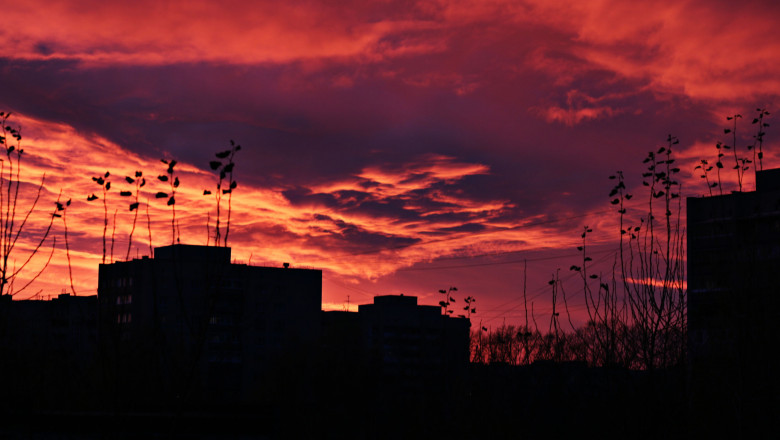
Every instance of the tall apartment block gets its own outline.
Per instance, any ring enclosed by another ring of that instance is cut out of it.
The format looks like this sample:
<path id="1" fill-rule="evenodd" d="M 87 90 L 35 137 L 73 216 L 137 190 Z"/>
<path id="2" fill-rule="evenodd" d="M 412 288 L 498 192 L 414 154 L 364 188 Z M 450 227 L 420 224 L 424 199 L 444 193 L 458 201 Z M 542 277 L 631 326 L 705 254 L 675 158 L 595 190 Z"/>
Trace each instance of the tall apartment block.
<path id="1" fill-rule="evenodd" d="M 780 168 L 757 172 L 755 191 L 691 198 L 687 200 L 688 248 L 688 323 L 691 407 L 693 416 L 702 420 L 715 433 L 741 435 L 757 432 L 756 428 L 777 419 L 780 397 L 775 361 L 780 333 L 780 225 Z"/>

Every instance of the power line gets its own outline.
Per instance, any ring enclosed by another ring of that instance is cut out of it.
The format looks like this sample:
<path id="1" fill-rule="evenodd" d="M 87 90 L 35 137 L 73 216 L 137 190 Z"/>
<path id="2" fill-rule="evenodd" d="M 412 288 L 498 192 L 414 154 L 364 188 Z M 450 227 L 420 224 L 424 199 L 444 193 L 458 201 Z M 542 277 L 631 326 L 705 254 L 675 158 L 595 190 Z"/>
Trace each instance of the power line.
<path id="1" fill-rule="evenodd" d="M 353 291 L 369 298 L 373 298 L 375 295 L 369 292 L 359 288 L 352 286 L 348 286 L 333 279 L 329 277 L 323 275 L 323 279 L 328 281 L 341 287 L 341 288 Z"/>
<path id="2" fill-rule="evenodd" d="M 517 298 L 506 302 L 498 306 L 487 310 L 493 310 L 500 309 L 513 303 L 518 302 L 518 304 L 506 310 L 501 311 L 493 316 L 482 320 L 485 322 L 489 322 L 495 319 L 505 316 L 518 308 L 522 305 L 523 298 Z M 548 286 L 542 286 L 535 291 L 530 298 L 527 298 L 526 302 L 529 302 L 540 297 L 546 293 L 547 293 Z M 593 262 L 590 264 L 594 265 L 604 261 L 611 255 L 608 254 Z M 571 272 L 560 281 L 565 281 L 569 280 L 577 275 L 577 273 Z M 570 294 L 572 297 L 577 295 L 576 291 L 574 294 Z"/>
<path id="3" fill-rule="evenodd" d="M 529 258 L 521 260 L 515 260 L 496 262 L 473 263 L 469 264 L 415 268 L 406 268 L 398 269 L 397 272 L 408 271 L 426 271 L 475 267 L 500 265 L 515 264 L 522 263 L 526 261 L 546 261 L 579 256 L 582 254 L 576 253 L 562 255 L 533 258 Z M 603 250 L 589 253 L 592 255 L 597 255 L 607 253 L 615 253 L 615 250 Z M 479 255 L 471 258 L 483 257 Z M 517 252 L 527 252 L 525 251 L 514 251 Z"/>

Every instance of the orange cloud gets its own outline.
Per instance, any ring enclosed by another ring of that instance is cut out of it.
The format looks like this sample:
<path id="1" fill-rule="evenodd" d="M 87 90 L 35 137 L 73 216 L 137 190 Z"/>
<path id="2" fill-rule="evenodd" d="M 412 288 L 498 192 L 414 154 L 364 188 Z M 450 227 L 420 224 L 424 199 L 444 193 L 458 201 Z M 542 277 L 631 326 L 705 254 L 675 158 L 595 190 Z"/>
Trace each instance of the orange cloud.
<path id="1" fill-rule="evenodd" d="M 457 192 L 431 189 L 437 185 L 455 182 L 469 176 L 489 173 L 485 165 L 465 163 L 443 155 L 425 155 L 400 167 L 371 166 L 352 178 L 320 185 L 312 190 L 326 194 L 361 189 L 377 199 L 403 198 L 416 191 L 429 190 L 432 202 L 450 207 L 424 212 L 425 206 L 410 203 L 410 209 L 421 209 L 424 215 L 408 220 L 318 205 L 293 204 L 283 194 L 283 188 L 265 188 L 240 185 L 233 199 L 230 242 L 237 260 L 254 264 L 278 265 L 289 261 L 297 266 L 316 267 L 345 278 L 375 279 L 414 264 L 452 255 L 473 255 L 514 250 L 532 243 L 535 248 L 560 246 L 562 242 L 576 243 L 561 236 L 561 231 L 529 220 L 505 221 L 499 215 L 510 206 L 507 201 L 479 201 Z M 171 189 L 157 178 L 167 167 L 157 158 L 140 156 L 97 136 L 80 133 L 68 126 L 20 116 L 11 120 L 24 126 L 25 159 L 22 178 L 26 184 L 20 206 L 21 211 L 30 206 L 30 189 L 46 174 L 45 192 L 14 255 L 18 262 L 33 249 L 40 230 L 48 223 L 57 195 L 61 193 L 60 201 L 73 200 L 66 212 L 71 263 L 76 293 L 95 294 L 97 269 L 102 257 L 104 211 L 102 188 L 90 178 L 110 171 L 111 189 L 108 193 L 107 261 L 125 260 L 135 213 L 128 210 L 132 197 L 120 197 L 118 191 L 132 191 L 134 187 L 125 182 L 125 176 L 133 176 L 136 170 L 142 171 L 147 182 L 141 193 L 139 214 L 130 251 L 131 258 L 149 254 L 149 227 L 152 232 L 152 246 L 171 244 L 171 208 L 153 196 L 157 192 Z M 182 242 L 197 244 L 214 243 L 206 224 L 214 224 L 215 207 L 213 198 L 201 195 L 204 188 L 214 188 L 215 176 L 187 162 L 176 165 L 176 172 L 182 183 L 176 195 L 176 215 Z M 19 275 L 14 287 L 21 288 L 46 262 L 52 241 L 56 236 L 56 250 L 46 270 L 20 297 L 56 294 L 69 287 L 68 264 L 64 248 L 64 222 L 56 218 L 52 235 L 28 269 Z M 457 229 L 472 217 L 481 225 L 478 231 Z M 392 240 L 387 248 L 371 248 L 371 237 Z M 367 237 L 369 244 L 349 241 L 355 233 Z M 93 193 L 101 199 L 89 202 L 85 198 Z M 449 214 L 465 215 L 458 222 Z M 371 182 L 369 191 L 360 183 Z M 145 215 L 148 201 L 149 221 Z M 240 180 L 240 162 L 236 168 Z"/>
<path id="2" fill-rule="evenodd" d="M 489 169 L 486 165 L 458 163 L 449 157 L 441 155 L 426 155 L 415 162 L 407 163 L 400 169 L 390 169 L 380 166 L 366 167 L 358 176 L 366 181 L 378 183 L 379 190 L 387 195 L 396 195 L 416 189 L 425 188 L 436 182 L 450 182 L 470 175 L 487 174 Z"/>
<path id="3" fill-rule="evenodd" d="M 519 27 L 542 26 L 569 38 L 568 47 L 549 41 L 536 41 L 537 49 L 524 62 L 530 67 L 557 71 L 558 80 L 596 69 L 611 71 L 625 78 L 647 81 L 658 93 L 672 92 L 698 98 L 742 99 L 780 90 L 780 79 L 771 73 L 778 70 L 780 43 L 773 35 L 778 13 L 776 6 L 755 1 L 725 8 L 702 1 L 631 3 L 609 0 L 573 4 L 567 1 L 418 2 L 410 5 L 356 3 L 348 6 L 307 3 L 230 1 L 226 3 L 137 1 L 129 3 L 98 3 L 88 0 L 55 3 L 32 0 L 4 9 L 5 21 L 15 24 L 0 31 L 5 42 L 0 48 L 0 57 L 27 59 L 72 59 L 89 65 L 199 63 L 257 64 L 342 59 L 370 62 L 448 52 L 458 48 L 452 45 L 454 37 L 470 30 L 488 28 L 494 32 L 480 32 L 483 42 L 475 42 L 475 49 L 500 43 L 508 51 L 513 43 L 497 36 L 510 34 Z M 451 83 L 456 94 L 470 94 L 480 82 L 451 70 L 407 75 L 402 81 L 420 85 Z M 564 59 L 546 59 L 557 52 L 566 53 L 586 62 L 575 65 L 577 73 L 560 69 Z M 353 79 L 341 75 L 339 84 L 349 85 Z M 583 118 L 593 111 L 579 111 Z M 578 119 L 576 115 L 564 117 L 569 121 Z"/>
<path id="4" fill-rule="evenodd" d="M 779 11 L 770 3 L 754 2 L 718 7 L 711 2 L 671 2 L 665 1 L 634 3 L 606 0 L 607 1 L 577 3 L 554 1 L 534 1 L 534 20 L 574 34 L 573 53 L 596 67 L 614 72 L 626 78 L 647 80 L 658 93 L 670 91 L 696 98 L 731 99 L 753 99 L 767 93 L 776 93 L 780 88 L 780 80 L 770 73 L 780 68 L 780 40 L 772 38 Z"/>
<path id="5" fill-rule="evenodd" d="M 160 2 L 142 0 L 129 3 L 107 3 L 85 0 L 66 2 L 27 1 L 6 9 L 4 17 L 7 22 L 18 24 L 0 31 L 5 42 L 0 49 L 0 56 L 13 58 L 36 59 L 60 58 L 77 60 L 92 65 L 121 64 L 162 64 L 200 62 L 244 63 L 285 62 L 315 58 L 346 57 L 355 55 L 388 56 L 431 50 L 425 42 L 397 45 L 391 49 L 381 42 L 382 37 L 391 32 L 418 27 L 425 24 L 400 18 L 388 20 L 365 20 L 345 12 L 341 6 L 271 2 L 228 1 L 219 3 L 182 1 Z"/>

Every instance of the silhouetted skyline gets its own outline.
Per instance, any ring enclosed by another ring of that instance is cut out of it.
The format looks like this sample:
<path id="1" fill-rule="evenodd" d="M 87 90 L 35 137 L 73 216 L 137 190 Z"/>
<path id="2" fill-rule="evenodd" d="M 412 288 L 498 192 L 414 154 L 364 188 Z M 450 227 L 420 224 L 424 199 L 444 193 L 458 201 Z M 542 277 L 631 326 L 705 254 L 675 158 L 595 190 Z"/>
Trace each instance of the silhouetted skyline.
<path id="1" fill-rule="evenodd" d="M 95 294 L 104 218 L 102 200 L 85 201 L 92 192 L 103 198 L 92 177 L 111 172 L 108 234 L 116 237 L 113 260 L 124 259 L 132 216 L 119 192 L 132 189 L 123 179 L 140 170 L 148 180 L 154 246 L 171 244 L 169 207 L 153 195 L 168 185 L 155 179 L 167 169 L 160 159 L 177 160 L 181 184 L 176 198 L 182 243 L 206 244 L 208 220 L 215 221 L 214 198 L 201 195 L 217 181 L 208 163 L 234 139 L 244 147 L 237 155 L 230 243 L 239 262 L 323 269 L 324 306 L 336 310 L 370 301 L 374 295 L 405 293 L 435 305 L 439 289 L 457 286 L 461 295 L 477 298 L 475 321 L 491 326 L 523 321 L 523 260 L 528 262 L 527 290 L 539 319 L 551 313 L 548 279 L 560 268 L 563 279 L 572 279 L 568 269 L 580 259 L 576 249 L 583 226 L 591 226 L 594 269 L 608 272 L 617 235 L 607 176 L 623 169 L 629 191 L 639 194 L 645 153 L 663 146 L 669 132 L 680 139 L 677 154 L 683 197 L 708 192 L 693 167 L 703 158 L 714 162 L 716 141 L 728 141 L 726 116 L 740 113 L 739 146 L 751 142 L 754 108 L 778 109 L 778 40 L 772 37 L 780 12 L 775 2 L 759 1 L 736 5 L 697 1 L 629 5 L 616 1 L 592 5 L 557 2 L 354 4 L 294 6 L 235 1 L 230 7 L 146 2 L 96 8 L 74 1 L 56 5 L 28 1 L 3 10 L 7 22 L 0 51 L 0 110 L 12 111 L 11 125 L 22 125 L 26 182 L 33 184 L 47 173 L 40 217 L 32 217 L 27 239 L 43 224 L 58 193 L 74 202 L 68 209 L 69 239 L 77 294 Z M 54 223 L 59 246 L 47 271 L 19 297 L 55 296 L 69 286 L 61 225 Z M 148 253 L 146 229 L 138 225 L 130 258 Z M 765 168 L 780 164 L 771 127 L 765 144 Z M 584 316 L 583 298 L 571 289 L 575 318 Z M 645 203 L 637 198 L 627 206 L 634 219 L 643 213 Z M 724 188 L 737 189 L 728 164 L 724 173 Z M 45 264 L 44 251 L 33 264 Z M 751 172 L 745 188 L 753 189 Z"/>

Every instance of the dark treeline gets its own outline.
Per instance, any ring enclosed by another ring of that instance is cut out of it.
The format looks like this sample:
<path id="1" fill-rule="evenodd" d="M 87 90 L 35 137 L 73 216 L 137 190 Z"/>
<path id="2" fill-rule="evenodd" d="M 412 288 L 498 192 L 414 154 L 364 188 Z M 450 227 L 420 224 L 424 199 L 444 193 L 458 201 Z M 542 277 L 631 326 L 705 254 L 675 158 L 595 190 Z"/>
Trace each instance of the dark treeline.
<path id="1" fill-rule="evenodd" d="M 529 365 L 539 361 L 568 362 L 581 362 L 590 366 L 606 366 L 642 369 L 641 342 L 641 327 L 621 327 L 619 333 L 607 326 L 597 324 L 591 321 L 586 325 L 567 332 L 547 333 L 521 326 L 511 325 L 503 325 L 491 330 L 473 330 L 471 336 L 471 359 L 473 363 L 486 364 Z M 663 333 L 659 332 L 656 336 L 662 343 L 671 347 L 684 347 L 686 342 L 680 337 L 684 334 L 678 329 L 672 329 Z M 684 364 L 684 353 L 674 351 L 678 356 L 669 355 L 666 364 L 654 366 L 662 368 L 676 367 Z M 605 344 L 601 341 L 610 341 Z"/>

